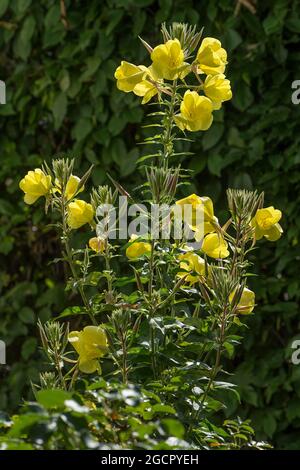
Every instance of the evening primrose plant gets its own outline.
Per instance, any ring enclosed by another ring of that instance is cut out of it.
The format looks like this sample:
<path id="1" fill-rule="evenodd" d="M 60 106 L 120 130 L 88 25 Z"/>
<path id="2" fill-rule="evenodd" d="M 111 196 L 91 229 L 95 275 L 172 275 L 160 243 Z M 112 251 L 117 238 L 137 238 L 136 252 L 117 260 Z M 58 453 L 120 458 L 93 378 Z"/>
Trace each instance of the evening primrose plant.
<path id="1" fill-rule="evenodd" d="M 264 195 L 253 191 L 227 189 L 228 217 L 224 224 L 217 217 L 212 199 L 204 194 L 189 194 L 179 197 L 190 176 L 179 164 L 183 143 L 192 136 L 197 138 L 213 124 L 214 113 L 232 98 L 230 83 L 226 77 L 227 53 L 218 39 L 203 36 L 193 27 L 176 23 L 169 28 L 162 26 L 162 44 L 152 45 L 141 39 L 149 55 L 146 64 L 134 65 L 123 59 L 115 72 L 116 85 L 120 92 L 131 93 L 142 98 L 142 104 L 156 104 L 156 111 L 151 107 L 149 128 L 156 131 L 144 143 L 156 148 L 156 152 L 142 156 L 139 163 L 146 182 L 134 192 L 141 197 L 136 201 L 119 182 L 109 177 L 111 185 L 94 188 L 88 195 L 87 184 L 92 168 L 83 177 L 75 174 L 73 159 L 61 158 L 53 161 L 51 168 L 47 165 L 29 172 L 20 182 L 25 204 L 32 204 L 44 197 L 46 211 L 51 209 L 55 214 L 54 225 L 61 239 L 62 255 L 60 261 L 68 266 L 67 289 L 77 293 L 81 303 L 58 313 L 57 318 L 45 325 L 39 324 L 43 348 L 49 363 L 49 370 L 34 387 L 36 394 L 51 389 L 82 393 L 82 401 L 98 411 L 103 399 L 90 391 L 99 388 L 135 387 L 142 397 L 138 405 L 127 408 L 134 418 L 136 424 L 143 425 L 155 416 L 150 400 L 157 401 L 158 420 L 172 416 L 182 431 L 177 445 L 200 449 L 264 447 L 263 443 L 254 443 L 250 426 L 239 420 L 221 424 L 227 393 L 239 401 L 238 392 L 223 368 L 223 358 L 231 359 L 246 327 L 246 317 L 255 313 L 255 297 L 249 278 L 257 241 L 265 237 L 268 242 L 276 241 L 283 234 L 279 222 L 282 213 L 272 206 L 264 207 Z M 133 229 L 128 226 L 125 241 L 121 236 L 120 221 L 124 214 L 124 205 L 115 216 L 118 195 L 129 205 L 138 204 L 140 211 Z M 73 235 L 78 230 L 89 233 L 89 241 L 80 250 L 73 248 Z M 93 437 L 98 443 L 106 439 L 98 428 Z M 120 436 L 114 436 L 106 445 L 121 442 Z M 165 438 L 156 431 L 154 442 L 161 442 Z M 139 447 L 129 437 L 130 447 Z M 151 442 L 144 445 L 151 449 Z"/>

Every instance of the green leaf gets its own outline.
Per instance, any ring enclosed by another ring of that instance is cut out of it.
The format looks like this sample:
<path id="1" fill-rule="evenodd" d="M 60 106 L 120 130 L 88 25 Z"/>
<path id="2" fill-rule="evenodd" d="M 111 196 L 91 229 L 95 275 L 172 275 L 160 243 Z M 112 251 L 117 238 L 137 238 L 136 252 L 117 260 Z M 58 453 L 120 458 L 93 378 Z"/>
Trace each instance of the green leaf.
<path id="1" fill-rule="evenodd" d="M 70 76 L 68 70 L 64 69 L 63 70 L 62 72 L 61 72 L 59 81 L 60 87 L 62 91 L 62 92 L 66 92 L 69 89 L 70 85 Z"/>
<path id="2" fill-rule="evenodd" d="M 24 306 L 19 312 L 19 317 L 21 321 L 27 324 L 33 324 L 35 320 L 35 316 L 34 311 L 30 308 L 26 306 Z"/>
<path id="3" fill-rule="evenodd" d="M 30 53 L 31 49 L 31 39 L 34 33 L 35 29 L 36 21 L 34 16 L 30 16 L 25 19 L 22 28 L 18 36 L 14 45 L 14 51 L 16 56 L 26 61 Z"/>
<path id="4" fill-rule="evenodd" d="M 53 104 L 52 113 L 53 111 L 55 129 L 57 130 L 60 128 L 67 111 L 67 97 L 65 93 L 62 92 L 58 95 L 57 95 Z"/>
<path id="5" fill-rule="evenodd" d="M 74 315 L 86 315 L 87 313 L 84 307 L 74 306 L 73 307 L 69 307 L 67 308 L 57 317 L 55 318 L 59 319 Z"/>
<path id="6" fill-rule="evenodd" d="M 222 136 L 224 131 L 224 125 L 220 123 L 213 123 L 211 127 L 208 131 L 205 132 L 202 142 L 203 150 L 207 150 L 211 148 L 218 143 Z"/>
<path id="7" fill-rule="evenodd" d="M 30 338 L 26 339 L 22 346 L 21 353 L 22 357 L 26 360 L 28 360 L 31 355 L 36 351 L 37 345 L 37 339 L 32 337 L 33 338 Z"/>
<path id="8" fill-rule="evenodd" d="M 212 154 L 209 158 L 207 164 L 208 162 L 208 168 L 211 174 L 218 176 L 220 176 L 223 165 L 223 160 L 221 156 L 217 154 Z"/>
<path id="9" fill-rule="evenodd" d="M 5 13 L 9 4 L 9 0 L 1 0 L 0 3 L 0 18 Z"/>
<path id="10" fill-rule="evenodd" d="M 32 2 L 32 0 L 17 0 L 16 3 L 15 7 L 16 9 L 16 13 L 19 15 L 23 15 L 30 6 Z M 4 3 L 5 5 L 5 0 Z"/>
<path id="11" fill-rule="evenodd" d="M 176 413 L 175 409 L 171 406 L 170 405 L 158 404 L 154 404 L 151 409 L 153 414 L 159 414 L 163 413 L 172 414 L 176 414 Z"/>
<path id="12" fill-rule="evenodd" d="M 76 122 L 75 126 L 72 131 L 72 136 L 79 142 L 83 140 L 88 136 L 91 131 L 93 127 L 91 120 L 88 118 L 81 118 Z"/>
<path id="13" fill-rule="evenodd" d="M 52 408 L 56 408 L 56 407 L 60 408 L 64 407 L 64 404 L 66 400 L 71 400 L 72 398 L 72 394 L 62 390 L 54 389 L 52 390 L 41 390 L 36 393 L 37 401 L 46 408 L 50 409 Z"/>
<path id="14" fill-rule="evenodd" d="M 235 90 L 234 88 L 232 104 L 240 111 L 245 111 L 253 102 L 254 98 L 251 89 L 245 81 L 240 81 L 237 88 Z"/>
<path id="15" fill-rule="evenodd" d="M 169 419 L 171 418 L 167 419 L 163 419 L 162 422 L 163 426 L 167 428 L 167 432 L 171 435 L 178 438 L 183 438 L 185 433 L 185 429 L 183 425 L 180 421 L 173 419 Z"/>
<path id="16" fill-rule="evenodd" d="M 271 413 L 268 413 L 268 414 L 264 416 L 263 423 L 263 428 L 268 437 L 272 438 L 272 437 L 275 432 L 277 427 L 277 423 L 275 418 L 274 417 Z"/>

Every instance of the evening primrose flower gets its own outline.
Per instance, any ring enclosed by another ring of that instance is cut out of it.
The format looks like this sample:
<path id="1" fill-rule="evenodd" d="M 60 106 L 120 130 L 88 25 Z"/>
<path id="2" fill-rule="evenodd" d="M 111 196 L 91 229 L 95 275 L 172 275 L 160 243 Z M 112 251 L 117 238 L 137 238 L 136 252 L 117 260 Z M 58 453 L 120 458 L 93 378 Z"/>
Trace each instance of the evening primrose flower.
<path id="1" fill-rule="evenodd" d="M 216 233 L 210 233 L 204 237 L 201 249 L 205 254 L 213 258 L 220 259 L 226 258 L 229 254 L 228 247 L 228 245 L 226 241 L 220 234 Z"/>
<path id="2" fill-rule="evenodd" d="M 69 203 L 68 208 L 68 224 L 71 229 L 76 229 L 88 223 L 92 224 L 91 223 L 93 219 L 94 215 L 94 211 L 91 204 L 79 199 L 75 199 Z"/>
<path id="3" fill-rule="evenodd" d="M 139 238 L 137 235 L 133 234 L 130 239 L 129 241 L 130 245 L 127 247 L 126 252 L 126 256 L 130 259 L 134 259 L 142 257 L 140 256 L 149 255 L 151 252 L 151 245 L 149 242 L 139 241 L 134 241 Z"/>
<path id="4" fill-rule="evenodd" d="M 210 98 L 213 103 L 213 109 L 220 109 L 222 102 L 232 99 L 232 93 L 229 79 L 226 79 L 224 74 L 217 74 L 215 75 L 208 75 L 205 80 L 203 87 L 205 93 L 208 98 Z"/>
<path id="5" fill-rule="evenodd" d="M 97 253 L 103 253 L 105 249 L 105 240 L 99 237 L 94 237 L 90 239 L 88 243 L 90 248 Z"/>
<path id="6" fill-rule="evenodd" d="M 227 55 L 226 50 L 221 47 L 221 42 L 215 38 L 207 37 L 203 39 L 203 40 L 198 51 L 196 59 L 198 63 L 200 68 L 200 72 L 213 75 L 216 74 L 223 74 L 227 63 Z"/>
<path id="7" fill-rule="evenodd" d="M 242 292 L 240 299 L 237 305 L 237 310 L 236 308 L 237 313 L 246 315 L 251 313 L 253 310 L 255 306 L 255 293 L 246 287 L 245 287 Z M 233 300 L 235 295 L 235 291 L 231 293 L 229 297 L 229 301 L 232 303 Z"/>
<path id="8" fill-rule="evenodd" d="M 140 82 L 134 87 L 133 92 L 138 96 L 139 96 L 143 97 L 142 104 L 145 104 L 149 102 L 151 98 L 157 94 L 158 94 L 158 89 L 155 83 L 152 82 L 148 80 L 143 80 Z"/>
<path id="9" fill-rule="evenodd" d="M 180 106 L 180 114 L 176 115 L 174 119 L 177 126 L 182 130 L 196 131 L 203 130 L 207 130 L 211 125 L 213 121 L 212 113 L 213 109 L 212 103 L 210 99 L 206 97 L 198 95 L 198 93 L 194 91 L 187 90 L 184 95 L 183 100 Z"/>
<path id="10" fill-rule="evenodd" d="M 126 61 L 122 61 L 120 66 L 116 70 L 114 76 L 117 80 L 117 88 L 122 91 L 126 92 L 132 92 L 137 84 L 142 81 L 144 76 L 147 69 L 144 65 L 137 66 Z"/>
<path id="11" fill-rule="evenodd" d="M 102 372 L 98 359 L 102 357 L 107 352 L 108 344 L 106 333 L 100 326 L 86 326 L 82 331 L 73 331 L 69 333 L 68 339 L 78 354 L 79 356 L 79 369 L 81 372 L 90 374 L 96 371 Z"/>
<path id="12" fill-rule="evenodd" d="M 82 186 L 78 191 L 78 187 L 80 182 L 80 178 L 74 175 L 70 175 L 70 176 L 66 185 L 65 194 L 66 200 L 68 201 L 72 199 L 76 194 L 83 191 L 84 190 L 84 186 Z M 55 182 L 54 192 L 57 191 L 57 192 L 61 193 L 61 185 L 58 179 L 56 179 Z"/>
<path id="13" fill-rule="evenodd" d="M 208 197 L 201 197 L 195 194 L 191 194 L 191 195 L 180 200 L 176 201 L 176 205 L 183 207 L 183 216 L 185 219 L 184 208 L 186 206 L 191 206 L 191 223 L 189 226 L 193 231 L 197 231 L 202 232 L 202 236 L 215 230 L 215 227 L 218 223 L 218 219 L 214 215 L 214 210 L 212 200 Z M 199 222 L 203 221 L 203 226 L 200 227 L 197 225 Z M 197 222 L 197 218 L 199 219 Z"/>
<path id="14" fill-rule="evenodd" d="M 51 176 L 45 174 L 42 170 L 38 168 L 33 171 L 29 171 L 25 177 L 20 181 L 19 186 L 21 190 L 25 193 L 24 198 L 24 202 L 31 205 L 35 202 L 42 196 L 47 196 L 50 192 L 52 184 L 51 183 Z"/>
<path id="15" fill-rule="evenodd" d="M 135 85 L 133 92 L 138 96 L 143 97 L 142 104 L 145 104 L 149 102 L 151 98 L 159 93 L 159 86 L 163 85 L 163 80 L 158 76 L 156 72 L 153 68 L 153 64 L 151 66 L 145 69 L 145 74 L 142 81 Z"/>
<path id="16" fill-rule="evenodd" d="M 179 77 L 182 78 L 188 73 L 188 64 L 184 62 L 184 53 L 181 47 L 181 45 L 178 39 L 170 39 L 164 44 L 159 45 L 154 48 L 151 54 L 152 64 L 153 71 L 157 74 L 158 77 L 163 78 L 169 80 L 173 80 Z"/>
<path id="17" fill-rule="evenodd" d="M 78 191 L 78 187 L 80 182 L 80 178 L 74 175 L 71 175 L 67 183 L 65 193 L 67 201 L 68 200 L 72 199 L 77 192 L 79 192 L 83 191 L 84 190 L 84 186 L 81 187 L 79 191 Z"/>
<path id="18" fill-rule="evenodd" d="M 276 209 L 272 206 L 262 209 L 258 209 L 254 217 L 251 221 L 251 225 L 254 229 L 254 235 L 256 240 L 259 240 L 263 237 L 270 241 L 274 241 L 278 240 L 283 232 L 282 228 L 278 223 L 282 216 L 281 210 Z"/>
<path id="19" fill-rule="evenodd" d="M 192 285 L 201 280 L 201 277 L 205 276 L 205 260 L 195 253 L 190 251 L 186 253 L 179 255 L 180 264 L 179 265 L 183 271 L 177 272 L 177 276 L 181 278 L 187 275 L 185 279 L 186 282 Z M 191 273 L 188 276 L 187 273 Z"/>

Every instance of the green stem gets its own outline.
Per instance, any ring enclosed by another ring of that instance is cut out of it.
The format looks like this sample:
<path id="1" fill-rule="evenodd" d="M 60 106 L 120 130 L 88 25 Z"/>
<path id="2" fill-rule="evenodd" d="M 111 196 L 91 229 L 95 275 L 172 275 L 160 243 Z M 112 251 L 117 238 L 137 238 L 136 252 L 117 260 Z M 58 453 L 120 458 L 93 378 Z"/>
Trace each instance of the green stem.
<path id="1" fill-rule="evenodd" d="M 244 252 L 245 246 L 243 242 L 242 230 L 242 226 L 240 218 L 237 223 L 236 230 L 236 236 L 234 246 L 235 244 L 234 252 L 231 265 L 231 269 L 230 270 L 231 274 L 242 274 L 240 273 L 239 272 L 239 261 L 242 262 L 244 258 Z"/>
<path id="2" fill-rule="evenodd" d="M 60 358 L 56 350 L 55 353 L 55 367 L 58 373 L 60 382 L 63 389 L 66 390 L 66 385 L 64 377 L 62 373 L 61 367 L 60 364 Z"/>
<path id="3" fill-rule="evenodd" d="M 198 420 L 203 407 L 203 405 L 211 389 L 213 383 L 217 374 L 220 364 L 225 334 L 226 327 L 227 305 L 223 310 L 221 320 L 220 332 L 219 339 L 218 343 L 219 343 L 217 351 L 214 365 L 211 371 L 210 377 L 208 383 L 201 399 L 199 408 L 196 412 L 194 418 L 195 422 Z M 188 434 L 192 429 L 192 423 L 189 427 Z"/>
<path id="4" fill-rule="evenodd" d="M 151 252 L 149 262 L 149 283 L 148 287 L 149 303 L 151 303 L 153 290 L 154 271 L 154 251 L 155 243 L 153 239 L 151 241 Z"/>
<path id="5" fill-rule="evenodd" d="M 212 370 L 208 384 L 204 393 L 201 400 L 201 404 L 202 406 L 210 390 L 217 373 L 220 363 L 223 345 L 224 341 L 226 326 L 226 322 L 227 308 L 224 308 L 222 315 L 221 321 L 221 325 L 219 339 L 219 343 L 217 351 L 215 363 Z"/>
<path id="6" fill-rule="evenodd" d="M 156 380 L 157 375 L 156 356 L 155 337 L 155 330 L 152 324 L 150 326 L 150 340 L 151 354 L 151 358 L 153 374 L 153 375 Z"/>
<path id="7" fill-rule="evenodd" d="M 95 319 L 87 298 L 82 285 L 80 284 L 80 280 L 77 273 L 74 263 L 72 251 L 69 242 L 69 231 L 67 223 L 67 210 L 65 197 L 62 195 L 61 205 L 62 219 L 62 240 L 65 250 L 65 257 L 69 265 L 72 275 L 76 282 L 77 288 L 81 296 L 84 305 L 86 309 L 91 321 L 92 321 L 93 325 L 98 325 Z"/>
<path id="8" fill-rule="evenodd" d="M 172 86 L 172 91 L 170 100 L 168 104 L 168 109 L 164 118 L 163 123 L 165 130 L 162 137 L 163 153 L 163 166 L 166 170 L 168 167 L 169 158 L 173 153 L 173 141 L 172 134 L 174 117 L 176 102 L 177 80 L 174 80 Z M 148 297 L 150 314 L 150 318 L 154 319 L 155 310 L 153 307 L 153 292 L 154 270 L 154 253 L 155 245 L 154 240 L 151 240 L 151 253 L 149 263 L 149 274 Z M 156 344 L 155 327 L 151 324 L 150 327 L 150 343 L 153 374 L 156 379 L 157 376 Z"/>
<path id="9" fill-rule="evenodd" d="M 73 371 L 74 369 L 74 372 L 71 379 L 68 390 L 71 391 L 73 388 L 77 378 L 79 372 L 78 368 L 78 364 L 76 364 L 72 370 Z"/>
<path id="10" fill-rule="evenodd" d="M 151 253 L 149 261 L 149 275 L 148 296 L 150 319 L 153 319 L 154 315 L 154 311 L 152 301 L 153 290 L 154 272 L 154 254 L 155 242 L 152 238 L 151 243 Z M 156 371 L 156 359 L 155 336 L 155 330 L 152 324 L 150 326 L 150 338 L 151 358 L 153 374 L 155 379 L 157 374 Z"/>
<path id="11" fill-rule="evenodd" d="M 174 117 L 174 114 L 176 102 L 177 80 L 173 80 L 172 93 L 171 98 L 169 104 L 169 108 L 164 121 L 165 131 L 163 137 L 163 157 L 164 155 L 163 165 L 167 170 L 169 157 L 173 155 L 172 133 Z"/>
<path id="12" fill-rule="evenodd" d="M 123 354 L 122 361 L 122 372 L 123 382 L 125 385 L 128 383 L 127 368 L 127 351 L 126 338 L 124 334 L 124 332 L 122 332 L 121 340 L 122 348 L 122 356 Z"/>
<path id="13" fill-rule="evenodd" d="M 201 400 L 199 409 L 195 415 L 195 420 L 198 419 L 204 403 L 210 391 L 218 371 L 220 365 L 223 346 L 227 327 L 226 323 L 228 310 L 228 306 L 229 298 L 226 304 L 223 309 L 221 320 L 220 332 L 215 362 L 211 372 L 210 377 L 208 383 Z M 239 272 L 239 268 L 238 263 L 244 259 L 244 255 L 245 245 L 243 242 L 242 229 L 241 225 L 241 221 L 239 218 L 236 229 L 235 247 L 232 262 L 230 268 L 230 273 L 239 275 L 240 278 L 242 272 Z"/>
<path id="14" fill-rule="evenodd" d="M 113 290 L 111 275 L 110 257 L 110 253 L 108 243 L 108 242 L 106 239 L 105 246 L 105 252 L 104 256 L 105 260 L 106 269 L 108 272 L 107 282 L 108 288 L 108 293 L 111 294 Z"/>

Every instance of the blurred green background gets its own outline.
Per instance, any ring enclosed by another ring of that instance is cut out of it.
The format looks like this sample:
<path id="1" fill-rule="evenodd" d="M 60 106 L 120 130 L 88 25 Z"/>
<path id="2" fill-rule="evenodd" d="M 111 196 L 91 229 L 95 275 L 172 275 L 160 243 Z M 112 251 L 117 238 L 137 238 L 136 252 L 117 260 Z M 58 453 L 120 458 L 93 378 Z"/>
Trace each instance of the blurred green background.
<path id="1" fill-rule="evenodd" d="M 183 165 L 194 170 L 194 183 L 187 191 L 210 196 L 214 199 L 217 212 L 222 215 L 227 186 L 265 190 L 266 203 L 282 210 L 284 235 L 278 243 L 261 242 L 256 253 L 254 271 L 260 274 L 250 285 L 258 292 L 256 314 L 248 320 L 249 328 L 244 330 L 244 341 L 229 367 L 241 391 L 242 406 L 230 402 L 228 412 L 251 418 L 258 437 L 269 440 L 277 448 L 300 448 L 300 365 L 291 365 L 291 341 L 300 337 L 299 294 L 299 218 L 300 107 L 291 103 L 292 82 L 300 78 L 300 0 L 205 0 L 166 0 L 64 1 L 0 0 L 0 78 L 7 83 L 7 105 L 0 105 L 0 336 L 8 343 L 7 366 L 0 366 L 0 408 L 14 410 L 29 388 L 30 380 L 36 380 L 41 361 L 39 354 L 36 326 L 37 317 L 45 320 L 60 313 L 66 304 L 63 286 L 55 281 L 64 279 L 61 265 L 48 264 L 59 252 L 58 242 L 51 230 L 45 228 L 45 217 L 40 203 L 33 207 L 24 206 L 18 184 L 24 173 L 61 152 L 70 152 L 75 156 L 78 173 L 82 174 L 92 162 L 95 166 L 92 182 L 96 185 L 108 182 L 106 171 L 130 189 L 138 185 L 136 161 L 144 149 L 136 144 L 142 139 L 141 124 L 148 109 L 142 107 L 136 96 L 119 92 L 112 74 L 122 58 L 135 63 L 147 63 L 147 53 L 138 39 L 139 34 L 153 45 L 160 42 L 160 22 L 182 21 L 205 26 L 204 34 L 220 38 L 229 55 L 227 74 L 232 83 L 234 98 L 215 114 L 214 124 L 208 132 L 197 134 L 193 147 L 195 155 L 184 160 Z"/>

